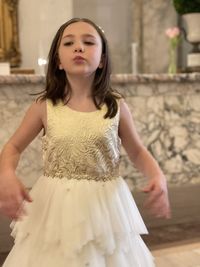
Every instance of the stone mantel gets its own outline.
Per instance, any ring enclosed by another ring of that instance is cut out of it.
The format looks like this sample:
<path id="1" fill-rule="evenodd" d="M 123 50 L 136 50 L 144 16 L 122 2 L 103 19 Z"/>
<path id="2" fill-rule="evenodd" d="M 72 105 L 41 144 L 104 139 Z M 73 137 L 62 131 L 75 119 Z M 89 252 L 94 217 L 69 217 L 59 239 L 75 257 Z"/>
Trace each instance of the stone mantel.
<path id="1" fill-rule="evenodd" d="M 128 74 L 117 74 L 112 76 L 112 82 L 113 84 L 117 83 L 121 84 L 126 83 L 124 84 L 134 83 L 132 84 L 142 83 L 146 84 L 147 83 L 167 83 L 171 82 L 174 83 L 191 82 L 195 82 L 200 81 L 200 73 L 185 73 L 173 75 L 162 73 L 164 74 L 140 74 L 136 75 Z"/>
<path id="2" fill-rule="evenodd" d="M 132 84 L 143 83 L 168 83 L 170 82 L 175 83 L 200 82 L 200 73 L 184 73 L 172 75 L 163 73 L 164 74 L 140 74 L 136 75 L 128 74 L 115 74 L 111 76 L 112 83 L 115 84 L 127 84 L 134 83 Z M 42 75 L 27 75 L 19 74 L 13 75 L 15 74 L 11 75 L 0 75 L 0 85 L 11 84 L 40 84 L 45 82 L 45 77 Z"/>

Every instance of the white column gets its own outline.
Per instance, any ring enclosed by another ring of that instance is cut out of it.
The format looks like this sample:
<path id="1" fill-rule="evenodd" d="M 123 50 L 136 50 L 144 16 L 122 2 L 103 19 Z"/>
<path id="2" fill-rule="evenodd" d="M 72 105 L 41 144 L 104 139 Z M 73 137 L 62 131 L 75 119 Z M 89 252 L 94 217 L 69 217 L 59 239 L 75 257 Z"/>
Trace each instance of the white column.
<path id="1" fill-rule="evenodd" d="M 131 51 L 132 55 L 131 53 L 132 65 L 132 72 L 133 74 L 137 74 L 138 72 L 138 64 L 137 66 L 138 62 L 138 44 L 136 43 L 132 43 L 131 46 Z"/>
<path id="2" fill-rule="evenodd" d="M 20 48 L 22 56 L 22 61 L 21 68 L 30 68 L 34 69 L 37 74 L 43 74 L 43 70 L 41 68 L 38 64 L 38 59 L 46 60 L 52 40 L 56 32 L 61 25 L 62 24 L 73 16 L 73 0 L 61 0 L 57 1 L 47 0 L 19 0 L 19 26 Z"/>

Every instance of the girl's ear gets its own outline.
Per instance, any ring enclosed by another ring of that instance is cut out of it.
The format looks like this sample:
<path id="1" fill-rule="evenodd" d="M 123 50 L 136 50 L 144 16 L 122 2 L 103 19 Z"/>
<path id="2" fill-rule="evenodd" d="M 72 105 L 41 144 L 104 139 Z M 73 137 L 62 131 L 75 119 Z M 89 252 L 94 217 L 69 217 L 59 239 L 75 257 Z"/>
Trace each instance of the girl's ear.
<path id="1" fill-rule="evenodd" d="M 104 64 L 104 55 L 102 55 L 101 58 L 98 68 L 99 67 L 100 69 L 103 68 Z"/>
<path id="2" fill-rule="evenodd" d="M 57 63 L 59 70 L 63 70 L 63 69 L 62 65 L 58 56 L 57 57 Z"/>
<path id="3" fill-rule="evenodd" d="M 59 70 L 63 70 L 62 64 L 60 63 L 58 64 Z"/>

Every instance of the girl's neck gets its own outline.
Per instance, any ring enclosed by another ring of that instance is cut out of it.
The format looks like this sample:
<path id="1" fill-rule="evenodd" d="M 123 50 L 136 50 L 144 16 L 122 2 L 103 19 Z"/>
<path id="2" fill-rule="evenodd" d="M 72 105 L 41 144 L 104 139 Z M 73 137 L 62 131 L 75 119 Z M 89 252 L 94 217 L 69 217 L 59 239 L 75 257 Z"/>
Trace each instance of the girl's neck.
<path id="1" fill-rule="evenodd" d="M 85 77 L 70 77 L 72 76 L 66 78 L 68 79 L 72 92 L 72 93 L 71 97 L 77 99 L 91 98 L 92 88 L 93 78 Z"/>

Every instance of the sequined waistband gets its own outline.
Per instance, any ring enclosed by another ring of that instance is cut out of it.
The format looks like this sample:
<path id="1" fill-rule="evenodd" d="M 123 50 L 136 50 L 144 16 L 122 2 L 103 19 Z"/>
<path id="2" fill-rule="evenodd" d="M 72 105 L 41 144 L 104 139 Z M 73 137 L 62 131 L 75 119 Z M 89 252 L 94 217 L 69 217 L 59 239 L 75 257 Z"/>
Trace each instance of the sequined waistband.
<path id="1" fill-rule="evenodd" d="M 43 175 L 50 178 L 55 179 L 64 179 L 73 180 L 71 179 L 80 180 L 86 180 L 103 181 L 109 181 L 117 179 L 119 176 L 120 175 L 106 174 L 99 176 L 95 176 L 95 177 L 90 175 L 84 174 L 73 174 L 65 175 L 65 176 L 62 174 L 58 174 L 54 176 L 49 175 L 49 174 L 44 172 Z"/>

